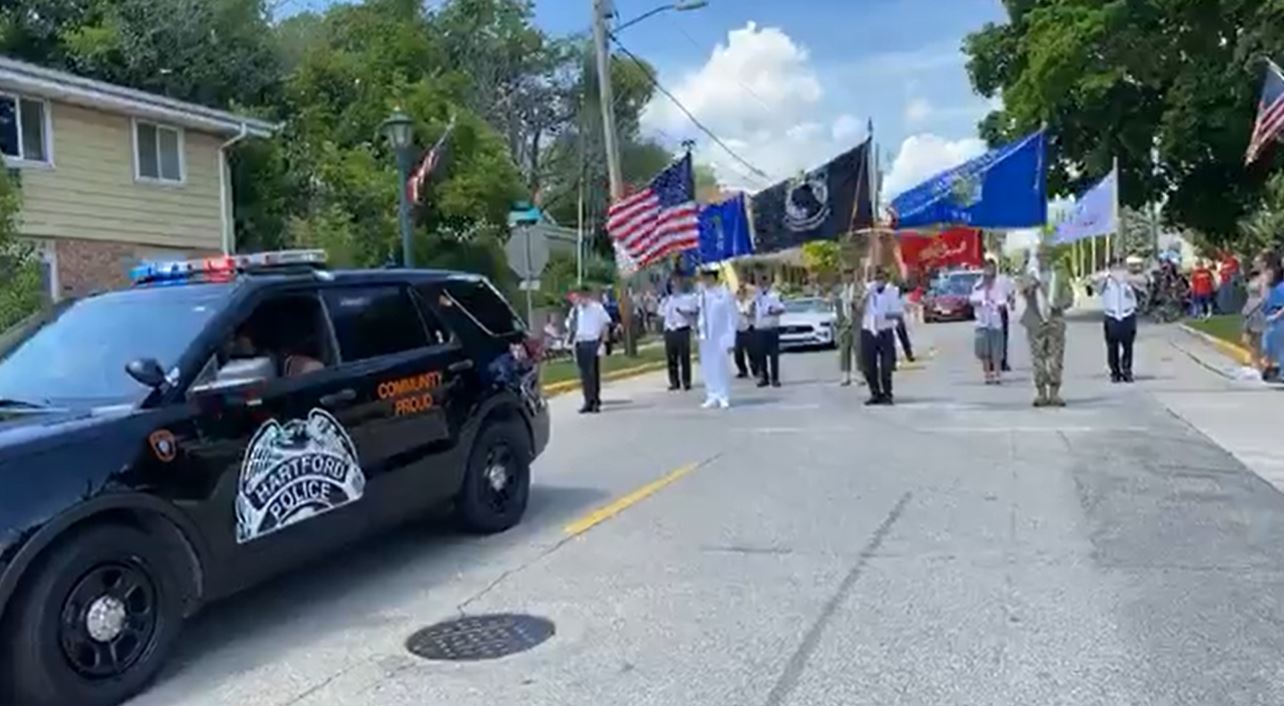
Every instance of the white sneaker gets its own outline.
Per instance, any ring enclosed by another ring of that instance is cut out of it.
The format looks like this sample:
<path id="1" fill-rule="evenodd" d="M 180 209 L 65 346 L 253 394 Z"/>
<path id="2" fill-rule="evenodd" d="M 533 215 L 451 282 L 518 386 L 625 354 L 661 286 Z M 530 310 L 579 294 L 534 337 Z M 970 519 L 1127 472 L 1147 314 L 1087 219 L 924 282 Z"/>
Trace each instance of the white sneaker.
<path id="1" fill-rule="evenodd" d="M 725 399 L 719 399 L 717 402 L 719 408 L 726 409 L 730 407 L 729 401 Z"/>
<path id="2" fill-rule="evenodd" d="M 704 409 L 710 409 L 714 407 L 718 404 L 717 400 L 712 399 L 708 399 L 700 406 Z"/>

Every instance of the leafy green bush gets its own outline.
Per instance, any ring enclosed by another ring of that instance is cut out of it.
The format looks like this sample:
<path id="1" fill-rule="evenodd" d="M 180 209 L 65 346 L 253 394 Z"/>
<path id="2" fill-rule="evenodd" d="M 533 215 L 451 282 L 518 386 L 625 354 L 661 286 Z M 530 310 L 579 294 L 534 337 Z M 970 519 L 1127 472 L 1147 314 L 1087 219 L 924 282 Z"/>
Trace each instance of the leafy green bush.
<path id="1" fill-rule="evenodd" d="M 0 329 L 7 328 L 39 308 L 42 301 L 39 263 L 29 242 L 18 238 L 18 219 L 20 204 L 20 191 L 5 169 L 0 171 Z"/>

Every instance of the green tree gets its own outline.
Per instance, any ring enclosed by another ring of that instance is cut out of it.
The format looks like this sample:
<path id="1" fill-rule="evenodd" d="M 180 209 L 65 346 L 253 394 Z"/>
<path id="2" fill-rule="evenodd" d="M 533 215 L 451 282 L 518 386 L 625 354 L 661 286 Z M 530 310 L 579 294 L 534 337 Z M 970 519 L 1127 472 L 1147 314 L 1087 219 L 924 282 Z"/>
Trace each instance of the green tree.
<path id="1" fill-rule="evenodd" d="M 1284 173 L 1277 173 L 1269 179 L 1261 198 L 1254 208 L 1239 224 L 1242 237 L 1240 244 L 1242 253 L 1255 254 L 1266 249 L 1279 249 L 1284 243 Z"/>
<path id="2" fill-rule="evenodd" d="M 214 107 L 257 106 L 270 103 L 280 78 L 278 56 L 272 43 L 266 0 L 9 0 L 0 6 L 0 53 L 87 76 Z"/>
<path id="3" fill-rule="evenodd" d="M 1261 82 L 1261 57 L 1284 52 L 1284 4 L 1272 2 L 1157 0 L 1005 0 L 1009 22 L 989 25 L 965 39 L 969 75 L 976 90 L 986 97 L 1002 97 L 1003 105 L 980 124 L 983 135 L 993 143 L 1048 125 L 1050 191 L 1063 194 L 1079 192 L 1107 171 L 1114 156 L 1120 159 L 1122 200 L 1131 207 L 1166 197 L 1165 216 L 1168 221 L 1209 233 L 1215 240 L 1235 237 L 1237 221 L 1262 187 L 1264 168 L 1244 170 L 1243 162 Z"/>
<path id="4" fill-rule="evenodd" d="M 20 205 L 20 191 L 6 170 L 0 169 L 0 330 L 6 329 L 36 310 L 42 302 L 40 268 L 29 243 L 18 238 L 18 217 Z"/>
<path id="5" fill-rule="evenodd" d="M 842 249 L 839 243 L 834 241 L 811 241 L 803 244 L 802 249 L 802 257 L 804 265 L 812 275 L 822 281 L 830 280 L 836 276 L 841 266 L 842 260 Z"/>

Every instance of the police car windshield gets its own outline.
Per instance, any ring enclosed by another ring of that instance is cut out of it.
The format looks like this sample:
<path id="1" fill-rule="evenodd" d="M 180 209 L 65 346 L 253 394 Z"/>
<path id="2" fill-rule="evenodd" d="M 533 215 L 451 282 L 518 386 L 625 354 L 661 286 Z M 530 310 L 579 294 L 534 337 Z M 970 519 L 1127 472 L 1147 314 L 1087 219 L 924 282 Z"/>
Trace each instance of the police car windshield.
<path id="1" fill-rule="evenodd" d="M 126 372 L 125 365 L 138 358 L 155 358 L 166 369 L 175 364 L 218 309 L 231 288 L 226 284 L 203 284 L 114 292 L 61 305 L 29 322 L 0 349 L 0 398 L 59 404 L 97 404 L 139 400 L 145 389 Z"/>

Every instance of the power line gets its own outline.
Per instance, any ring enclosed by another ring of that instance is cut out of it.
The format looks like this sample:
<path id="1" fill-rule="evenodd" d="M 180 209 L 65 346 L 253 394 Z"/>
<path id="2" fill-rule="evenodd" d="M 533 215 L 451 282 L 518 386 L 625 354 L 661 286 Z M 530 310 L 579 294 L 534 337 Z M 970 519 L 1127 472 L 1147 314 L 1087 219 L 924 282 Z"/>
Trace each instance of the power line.
<path id="1" fill-rule="evenodd" d="M 762 177 L 770 182 L 771 177 L 730 148 L 726 143 L 696 118 L 686 106 L 671 92 L 660 83 L 657 78 L 645 63 L 623 45 L 613 33 L 607 32 L 609 36 L 620 50 L 637 64 L 654 88 L 670 99 L 696 127 L 703 132 L 734 159 L 746 167 L 754 174 Z"/>

